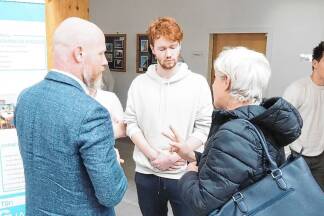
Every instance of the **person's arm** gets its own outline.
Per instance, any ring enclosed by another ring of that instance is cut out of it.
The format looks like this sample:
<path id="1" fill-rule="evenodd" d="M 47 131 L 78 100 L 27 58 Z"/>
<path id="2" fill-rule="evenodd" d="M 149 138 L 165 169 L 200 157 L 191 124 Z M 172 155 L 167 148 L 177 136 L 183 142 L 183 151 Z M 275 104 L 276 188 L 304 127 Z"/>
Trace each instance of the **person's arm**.
<path id="1" fill-rule="evenodd" d="M 162 133 L 171 140 L 171 145 L 174 149 L 173 150 L 178 153 L 180 157 L 187 161 L 191 162 L 196 160 L 196 156 L 200 156 L 193 151 L 202 146 L 206 141 L 210 129 L 211 123 L 211 118 L 213 110 L 212 99 L 210 90 L 207 82 L 204 78 L 201 85 L 200 99 L 199 102 L 199 107 L 195 116 L 195 122 L 192 134 L 191 133 L 187 140 L 183 141 L 177 132 L 177 130 L 171 126 L 170 128 L 172 133 L 170 137 L 168 134 Z"/>
<path id="2" fill-rule="evenodd" d="M 200 93 L 199 107 L 195 116 L 195 121 L 193 130 L 192 134 L 190 134 L 188 139 L 186 140 L 186 144 L 193 150 L 195 150 L 205 143 L 207 139 L 211 124 L 211 120 L 213 109 L 212 98 L 210 89 L 206 79 L 203 79 L 202 83 L 200 85 L 201 92 Z"/>
<path id="3" fill-rule="evenodd" d="M 123 108 L 120 101 L 115 93 L 112 93 L 112 98 L 111 98 L 113 106 L 113 111 L 112 116 L 113 124 L 115 139 L 126 137 L 126 125 L 123 120 L 124 119 L 124 115 Z"/>
<path id="4" fill-rule="evenodd" d="M 287 88 L 284 92 L 282 97 L 287 101 L 290 103 L 298 110 L 305 100 L 305 87 L 302 86 L 298 83 L 294 83 L 287 87 Z M 288 145 L 284 147 L 284 148 L 286 159 L 291 153 L 290 146 Z"/>
<path id="5" fill-rule="evenodd" d="M 124 123 L 126 123 L 126 133 L 130 138 L 132 141 L 139 149 L 149 160 L 153 160 L 157 157 L 158 153 L 155 149 L 151 147 L 145 138 L 141 130 L 138 125 L 136 109 L 136 101 L 135 97 L 136 91 L 136 80 L 134 80 L 131 85 L 128 92 L 128 95 L 126 108 L 124 116 Z"/>
<path id="6" fill-rule="evenodd" d="M 136 80 L 134 80 L 130 87 L 128 93 L 127 104 L 124 116 L 124 121 L 127 125 L 126 130 L 127 135 L 130 137 L 133 142 L 139 149 L 149 160 L 152 166 L 156 168 L 161 170 L 165 170 L 171 167 L 176 161 L 180 159 L 179 155 L 174 154 L 172 155 L 154 148 L 150 143 L 148 143 L 141 129 L 139 128 L 138 123 L 136 109 L 136 101 L 135 97 L 136 93 Z"/>
<path id="7" fill-rule="evenodd" d="M 158 151 L 149 145 L 147 141 L 142 133 L 143 132 L 137 132 L 130 137 L 133 142 L 147 158 L 151 161 L 156 159 L 158 155 Z"/>
<path id="8" fill-rule="evenodd" d="M 199 172 L 191 171 L 187 172 L 180 180 L 178 184 L 180 194 L 187 206 L 191 207 L 196 213 L 196 215 L 207 215 L 213 210 L 221 207 L 237 190 L 244 179 L 249 179 L 253 171 L 251 167 L 256 166 L 258 159 L 258 154 L 241 155 L 248 149 L 254 151 L 246 137 L 231 132 L 229 128 L 219 129 L 216 136 L 209 140 L 207 145 L 211 146 L 206 156 L 207 159 L 201 161 L 199 165 Z"/>
<path id="9" fill-rule="evenodd" d="M 115 139 L 122 138 L 122 137 L 126 137 L 126 125 L 121 121 L 114 121 L 113 124 L 114 135 Z"/>
<path id="10" fill-rule="evenodd" d="M 102 107 L 99 106 L 94 109 L 91 109 L 86 115 L 82 122 L 79 135 L 79 151 L 84 165 L 90 178 L 92 185 L 93 185 L 98 202 L 107 207 L 112 207 L 118 204 L 121 200 L 127 188 L 127 180 L 122 168 L 117 160 L 116 153 L 114 149 L 114 144 L 115 144 L 110 116 L 108 112 Z"/>

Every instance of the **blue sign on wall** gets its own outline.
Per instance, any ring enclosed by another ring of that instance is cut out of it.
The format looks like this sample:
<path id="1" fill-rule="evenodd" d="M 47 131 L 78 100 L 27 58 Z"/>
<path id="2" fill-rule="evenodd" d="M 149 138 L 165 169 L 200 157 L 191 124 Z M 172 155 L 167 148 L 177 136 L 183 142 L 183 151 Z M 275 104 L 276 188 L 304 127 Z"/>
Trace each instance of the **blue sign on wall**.
<path id="1" fill-rule="evenodd" d="M 10 107 L 14 106 L 16 96 L 20 93 L 20 89 L 10 87 L 13 86 L 20 86 L 24 88 L 36 81 L 35 76 L 40 77 L 41 74 L 40 69 L 46 69 L 46 63 L 44 55 L 46 53 L 45 12 L 45 5 L 43 0 L 18 0 L 14 1 L 0 0 L 0 63 L 0 73 L 1 77 L 0 90 L 0 181 L 0 216 L 25 216 L 25 187 L 23 167 L 19 151 L 17 135 L 14 126 L 11 124 L 14 113 Z M 33 56 L 33 62 L 29 59 L 29 55 Z M 31 67 L 38 64 L 37 70 Z M 21 66 L 19 69 L 17 65 Z"/>

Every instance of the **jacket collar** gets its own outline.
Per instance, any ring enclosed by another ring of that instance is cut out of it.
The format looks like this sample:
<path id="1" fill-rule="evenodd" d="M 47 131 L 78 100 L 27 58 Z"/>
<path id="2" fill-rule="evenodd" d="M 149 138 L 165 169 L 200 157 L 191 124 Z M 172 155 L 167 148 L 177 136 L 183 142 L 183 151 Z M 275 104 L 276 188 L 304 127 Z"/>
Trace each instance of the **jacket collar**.
<path id="1" fill-rule="evenodd" d="M 238 108 L 234 110 L 214 110 L 212 120 L 212 125 L 210 130 L 210 134 L 218 130 L 220 126 L 228 121 L 236 119 L 244 119 L 249 121 L 259 126 L 262 131 L 271 134 L 275 141 L 278 147 L 282 147 L 292 142 L 298 138 L 300 134 L 303 123 L 300 115 L 296 109 L 289 103 L 282 98 L 276 97 L 265 100 L 259 105 L 255 105 L 243 106 Z"/>
<path id="2" fill-rule="evenodd" d="M 86 90 L 82 88 L 82 86 L 74 79 L 70 77 L 65 75 L 62 73 L 55 71 L 49 71 L 46 76 L 45 79 L 54 81 L 64 83 L 68 85 L 74 86 L 75 87 L 81 91 L 87 94 Z"/>
<path id="3" fill-rule="evenodd" d="M 213 119 L 214 124 L 222 124 L 228 121 L 235 119 L 243 119 L 251 121 L 257 116 L 265 112 L 266 110 L 264 107 L 256 105 L 251 105 L 247 106 L 243 106 L 238 108 L 234 110 L 227 110 L 215 109 L 212 116 L 212 121 Z"/>

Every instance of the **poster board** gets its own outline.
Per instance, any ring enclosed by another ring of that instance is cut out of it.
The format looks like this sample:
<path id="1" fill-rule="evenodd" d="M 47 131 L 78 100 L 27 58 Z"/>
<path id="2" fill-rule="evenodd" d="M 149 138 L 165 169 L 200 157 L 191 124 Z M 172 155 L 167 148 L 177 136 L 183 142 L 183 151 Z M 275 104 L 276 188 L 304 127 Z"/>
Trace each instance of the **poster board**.
<path id="1" fill-rule="evenodd" d="M 13 1 L 5 0 L 0 0 L 0 97 L 0 216 L 25 216 L 25 188 L 23 166 L 19 151 L 17 134 L 13 124 L 14 110 L 19 93 L 24 89 L 43 79 L 47 71 L 45 13 L 45 5 L 44 0 L 17 0 Z"/>

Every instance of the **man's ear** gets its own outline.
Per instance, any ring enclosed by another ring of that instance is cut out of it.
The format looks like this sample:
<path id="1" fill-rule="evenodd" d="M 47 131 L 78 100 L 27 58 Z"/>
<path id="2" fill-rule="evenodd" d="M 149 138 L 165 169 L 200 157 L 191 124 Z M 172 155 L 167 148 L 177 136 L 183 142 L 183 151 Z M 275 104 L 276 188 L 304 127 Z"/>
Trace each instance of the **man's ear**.
<path id="1" fill-rule="evenodd" d="M 73 49 L 73 57 L 75 60 L 75 61 L 79 63 L 83 61 L 83 56 L 82 47 L 77 47 Z"/>
<path id="2" fill-rule="evenodd" d="M 313 61 L 312 59 L 312 67 L 315 69 L 317 69 L 318 65 L 318 61 L 314 59 Z"/>

